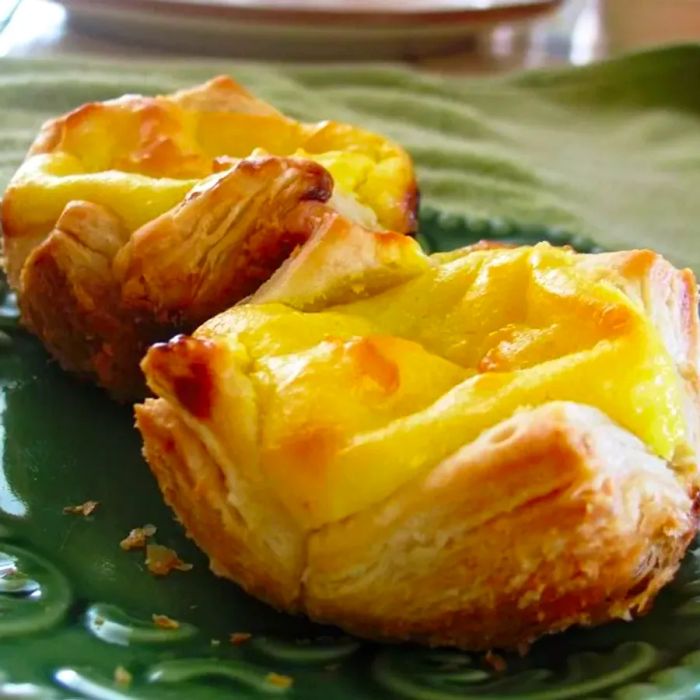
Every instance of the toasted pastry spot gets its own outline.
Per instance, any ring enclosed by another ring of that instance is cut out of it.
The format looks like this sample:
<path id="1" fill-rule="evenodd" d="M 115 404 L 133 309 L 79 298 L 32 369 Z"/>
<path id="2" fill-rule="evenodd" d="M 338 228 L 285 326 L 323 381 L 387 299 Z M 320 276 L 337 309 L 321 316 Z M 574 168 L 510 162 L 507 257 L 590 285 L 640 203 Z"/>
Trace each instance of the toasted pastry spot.
<path id="1" fill-rule="evenodd" d="M 211 355 L 216 352 L 214 345 L 205 340 L 198 340 L 180 334 L 167 343 L 154 344 L 144 367 L 165 378 L 167 372 L 167 379 L 177 400 L 195 417 L 206 420 L 210 415 L 214 389 L 214 384 L 209 364 Z"/>
<path id="2" fill-rule="evenodd" d="M 400 381 L 400 373 L 397 365 L 383 350 L 384 345 L 391 342 L 391 339 L 384 339 L 377 337 L 354 339 L 348 341 L 345 347 L 346 352 L 356 366 L 358 373 L 358 378 L 361 382 L 367 380 L 386 394 L 392 394 L 398 389 Z"/>

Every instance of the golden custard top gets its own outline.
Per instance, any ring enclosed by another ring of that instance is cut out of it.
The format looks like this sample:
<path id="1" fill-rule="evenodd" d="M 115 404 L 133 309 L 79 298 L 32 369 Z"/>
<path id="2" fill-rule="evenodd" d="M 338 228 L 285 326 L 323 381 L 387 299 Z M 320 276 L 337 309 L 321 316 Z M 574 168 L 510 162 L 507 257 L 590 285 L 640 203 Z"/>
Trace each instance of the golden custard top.
<path id="1" fill-rule="evenodd" d="M 112 208 L 132 231 L 176 205 L 196 183 L 257 151 L 281 156 L 297 154 L 319 162 L 331 172 L 341 193 L 371 209 L 381 227 L 405 233 L 415 228 L 416 190 L 411 160 L 401 147 L 382 137 L 354 126 L 327 121 L 311 124 L 296 122 L 254 97 L 228 77 L 220 77 L 200 86 L 163 97 L 128 96 L 105 102 L 87 104 L 62 117 L 49 121 L 42 129 L 27 158 L 11 182 L 3 203 L 3 222 L 6 235 L 34 235 L 48 233 L 69 200 L 84 200 Z"/>
<path id="2" fill-rule="evenodd" d="M 385 279 L 370 295 L 359 278 L 346 296 L 362 297 L 320 308 L 318 298 L 305 302 L 303 294 L 293 297 L 293 277 L 278 296 L 292 300 L 295 307 L 278 302 L 238 305 L 203 325 L 192 338 L 181 337 L 151 350 L 143 365 L 152 388 L 176 407 L 222 466 L 237 461 L 265 473 L 270 484 L 301 524 L 312 528 L 344 517 L 379 501 L 519 409 L 563 399 L 597 407 L 646 443 L 653 452 L 667 459 L 686 441 L 680 381 L 672 360 L 641 302 L 628 296 L 613 275 L 585 263 L 589 257 L 543 244 L 531 247 L 459 251 L 423 257 L 413 241 L 398 236 L 381 244 L 411 264 L 410 279 Z M 269 288 L 262 298 L 276 297 Z"/>

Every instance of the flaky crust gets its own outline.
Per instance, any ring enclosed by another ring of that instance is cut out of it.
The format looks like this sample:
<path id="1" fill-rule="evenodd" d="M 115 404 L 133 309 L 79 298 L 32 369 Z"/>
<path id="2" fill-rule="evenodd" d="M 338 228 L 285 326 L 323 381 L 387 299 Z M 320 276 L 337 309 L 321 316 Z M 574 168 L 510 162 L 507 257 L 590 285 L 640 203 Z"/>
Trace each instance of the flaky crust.
<path id="1" fill-rule="evenodd" d="M 192 536 L 210 556 L 213 572 L 237 581 L 246 590 L 281 609 L 304 613 L 319 621 L 333 623 L 361 636 L 485 650 L 495 647 L 514 648 L 575 624 L 589 625 L 644 612 L 660 588 L 672 578 L 698 524 L 693 499 L 665 462 L 650 454 L 642 443 L 591 407 L 556 402 L 521 413 L 496 426 L 437 466 L 429 475 L 408 484 L 382 504 L 307 534 L 283 522 L 287 557 L 272 556 L 259 539 L 272 533 L 251 525 L 261 517 L 257 510 L 272 506 L 283 521 L 283 509 L 268 492 L 265 501 L 246 501 L 244 508 L 234 509 L 221 498 L 228 492 L 222 467 L 176 412 L 163 400 L 150 400 L 137 408 L 137 424 L 145 439 L 145 455 L 166 497 Z"/>
<path id="2" fill-rule="evenodd" d="M 382 504 L 310 535 L 304 581 L 304 607 L 315 620 L 332 621 L 355 633 L 388 639 L 409 639 L 434 645 L 450 644 L 471 649 L 515 647 L 576 624 L 594 624 L 616 618 L 626 619 L 645 610 L 659 589 L 671 579 L 697 525 L 692 499 L 665 463 L 648 452 L 642 443 L 594 409 L 574 404 L 554 403 L 516 415 L 491 429 L 436 467 L 429 475 L 407 485 Z"/>
<path id="3" fill-rule="evenodd" d="M 136 407 L 137 426 L 142 433 L 149 436 L 144 453 L 158 481 L 166 501 L 183 520 L 190 534 L 210 556 L 212 570 L 219 575 L 235 580 L 250 593 L 281 609 L 295 612 L 299 610 L 299 596 L 304 558 L 302 533 L 263 483 L 252 474 L 241 475 L 234 469 L 222 469 L 213 454 L 190 427 L 165 402 L 148 399 L 145 403 Z M 222 494 L 236 493 L 230 500 L 222 499 Z"/>
<path id="4" fill-rule="evenodd" d="M 572 401 L 547 401 L 536 407 L 524 406 L 378 501 L 342 517 L 310 524 L 296 516 L 284 527 L 286 555 L 269 562 L 269 549 L 257 543 L 274 532 L 262 523 L 269 513 L 292 513 L 283 493 L 265 478 L 258 451 L 261 407 L 244 397 L 260 395 L 242 374 L 234 376 L 215 339 L 220 332 L 236 354 L 247 352 L 224 322 L 207 324 L 208 331 L 150 350 L 143 367 L 158 398 L 137 408 L 137 424 L 144 438 L 145 454 L 169 501 L 197 543 L 210 555 L 213 570 L 281 609 L 300 612 L 366 637 L 477 649 L 526 647 L 538 637 L 577 625 L 590 625 L 644 613 L 661 587 L 671 579 L 697 528 L 698 325 L 694 278 L 646 250 L 603 256 L 577 256 L 576 264 L 587 277 L 599 275 L 605 284 L 621 290 L 652 323 L 675 368 L 684 406 L 685 440 L 667 460 L 656 455 L 639 438 L 597 408 Z M 261 292 L 264 301 L 290 299 L 301 308 L 317 309 L 323 293 L 292 281 L 301 272 L 290 263 Z M 594 309 L 612 336 L 630 320 L 606 305 Z M 221 527 L 209 519 L 210 512 L 230 510 L 235 498 L 236 528 Z M 322 281 L 330 299 L 336 299 L 344 270 Z M 224 420 L 231 426 L 225 437 L 214 428 Z M 347 393 L 352 402 L 351 387 L 339 384 L 328 389 Z M 199 491 L 176 485 L 198 481 Z M 211 505 L 203 514 L 201 490 Z M 235 404 L 223 402 L 222 391 L 235 398 Z M 365 294 L 351 283 L 355 294 Z"/>
<path id="5" fill-rule="evenodd" d="M 53 356 L 57 358 L 63 368 L 86 377 L 93 377 L 103 386 L 108 387 L 116 398 L 143 395 L 145 384 L 141 374 L 135 370 L 145 350 L 164 331 L 152 323 L 142 323 L 139 327 L 124 313 L 119 291 L 112 274 L 112 258 L 129 237 L 120 220 L 104 208 L 85 202 L 72 202 L 65 210 L 51 234 L 31 252 L 23 268 L 20 283 L 19 305 L 23 324 L 39 337 Z"/>
<path id="6" fill-rule="evenodd" d="M 183 329 L 194 327 L 256 290 L 313 231 L 312 227 L 297 224 L 291 217 L 299 204 L 310 201 L 325 202 L 330 196 L 334 183 L 327 171 L 316 163 L 299 159 L 268 158 L 242 160 L 231 169 L 209 178 L 199 187 L 193 189 L 181 204 L 134 233 L 116 255 L 114 269 L 125 307 L 130 310 L 154 315 L 159 321 L 169 322 Z"/>

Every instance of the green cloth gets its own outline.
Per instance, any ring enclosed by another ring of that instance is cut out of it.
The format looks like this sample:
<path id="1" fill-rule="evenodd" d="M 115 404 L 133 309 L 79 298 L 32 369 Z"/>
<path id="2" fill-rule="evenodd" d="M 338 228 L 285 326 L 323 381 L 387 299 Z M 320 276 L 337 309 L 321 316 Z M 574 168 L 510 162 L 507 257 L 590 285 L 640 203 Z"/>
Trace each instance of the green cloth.
<path id="1" fill-rule="evenodd" d="M 554 225 L 590 237 L 605 247 L 652 247 L 700 274 L 700 246 L 696 234 L 700 226 L 700 43 L 658 49 L 583 68 L 538 71 L 497 78 L 443 78 L 392 65 L 267 65 L 229 62 L 107 63 L 90 60 L 0 60 L 0 178 L 6 183 L 42 121 L 86 101 L 104 99 L 128 92 L 162 93 L 226 72 L 291 116 L 312 120 L 331 118 L 356 123 L 387 134 L 402 143 L 415 158 L 424 203 L 443 210 L 479 217 L 501 217 L 523 223 Z"/>

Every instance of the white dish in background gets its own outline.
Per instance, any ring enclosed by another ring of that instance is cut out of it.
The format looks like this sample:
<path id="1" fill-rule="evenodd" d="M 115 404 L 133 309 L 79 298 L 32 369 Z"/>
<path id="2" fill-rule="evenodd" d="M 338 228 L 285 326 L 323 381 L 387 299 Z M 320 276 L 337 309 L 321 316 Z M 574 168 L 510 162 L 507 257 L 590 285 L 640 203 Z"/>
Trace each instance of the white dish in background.
<path id="1" fill-rule="evenodd" d="M 70 19 L 76 27 L 89 32 L 151 47 L 168 48 L 189 52 L 223 54 L 235 57 L 285 59 L 378 59 L 401 58 L 466 48 L 477 34 L 503 22 L 524 22 L 540 16 L 558 5 L 559 0 L 58 0 L 70 11 Z"/>

